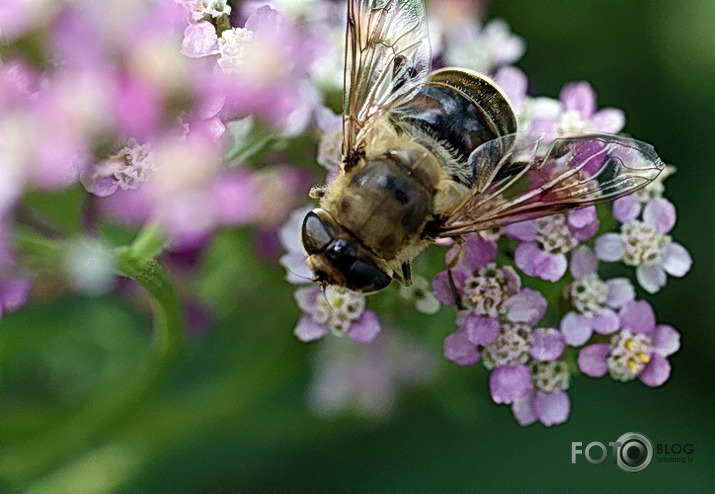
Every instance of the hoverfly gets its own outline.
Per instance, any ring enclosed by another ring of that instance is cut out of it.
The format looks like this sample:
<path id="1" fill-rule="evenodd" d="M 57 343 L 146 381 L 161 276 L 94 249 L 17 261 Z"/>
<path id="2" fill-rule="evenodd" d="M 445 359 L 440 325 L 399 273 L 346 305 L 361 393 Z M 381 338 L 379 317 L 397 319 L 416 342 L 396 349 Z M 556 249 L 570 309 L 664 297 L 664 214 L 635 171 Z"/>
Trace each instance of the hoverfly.
<path id="1" fill-rule="evenodd" d="M 341 171 L 327 186 L 314 188 L 310 195 L 320 199 L 320 206 L 305 215 L 301 236 L 316 281 L 365 293 L 384 289 L 394 278 L 405 285 L 410 283 L 410 262 L 435 239 L 450 238 L 459 243 L 464 235 L 608 201 L 632 193 L 653 181 L 664 167 L 652 146 L 636 140 L 611 134 L 566 135 L 549 140 L 535 139 L 517 131 L 517 118 L 505 94 L 489 77 L 466 69 L 446 68 L 430 72 L 431 55 L 423 0 L 348 0 L 343 103 L 343 134 Z"/>

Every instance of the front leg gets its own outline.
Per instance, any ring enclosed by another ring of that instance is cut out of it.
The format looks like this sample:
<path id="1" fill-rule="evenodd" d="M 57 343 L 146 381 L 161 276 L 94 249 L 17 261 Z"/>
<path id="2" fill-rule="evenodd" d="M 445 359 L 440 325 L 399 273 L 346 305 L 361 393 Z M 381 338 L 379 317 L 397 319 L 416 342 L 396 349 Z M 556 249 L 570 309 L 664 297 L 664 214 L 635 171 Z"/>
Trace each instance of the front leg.
<path id="1" fill-rule="evenodd" d="M 403 283 L 405 286 L 409 286 L 412 284 L 411 269 L 411 263 L 408 261 L 404 261 L 401 266 L 402 272 Z"/>
<path id="2" fill-rule="evenodd" d="M 411 267 L 411 263 L 408 261 L 404 261 L 401 265 L 399 270 L 395 270 L 393 274 L 393 278 L 401 284 L 405 286 L 409 286 L 412 284 Z"/>
<path id="3" fill-rule="evenodd" d="M 456 245 L 459 247 L 457 251 L 451 258 L 447 259 L 446 268 L 449 270 L 454 269 L 458 265 L 462 258 L 466 249 L 466 243 L 463 237 L 457 237 L 453 239 Z"/>
<path id="4" fill-rule="evenodd" d="M 452 270 L 458 265 L 462 258 L 466 249 L 466 243 L 463 237 L 458 237 L 453 240 L 459 247 L 457 251 L 452 258 L 447 260 L 447 269 L 448 279 L 453 298 L 458 310 L 464 310 L 460 295 L 456 286 L 453 275 Z"/>

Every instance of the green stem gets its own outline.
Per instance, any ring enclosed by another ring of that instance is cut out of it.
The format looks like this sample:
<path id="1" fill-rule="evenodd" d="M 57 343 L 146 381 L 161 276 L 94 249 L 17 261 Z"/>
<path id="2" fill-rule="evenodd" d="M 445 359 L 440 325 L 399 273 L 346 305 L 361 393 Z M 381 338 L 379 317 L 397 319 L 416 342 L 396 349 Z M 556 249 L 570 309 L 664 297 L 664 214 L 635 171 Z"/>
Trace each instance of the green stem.
<path id="1" fill-rule="evenodd" d="M 145 289 L 151 300 L 154 318 L 154 351 L 147 366 L 142 366 L 115 388 L 103 390 L 95 400 L 49 433 L 42 433 L 0 458 L 0 476 L 21 483 L 33 478 L 98 440 L 102 433 L 117 426 L 124 419 L 130 416 L 153 395 L 157 388 L 163 383 L 167 373 L 180 353 L 184 340 L 183 318 L 178 293 L 172 281 L 164 269 L 153 257 L 162 251 L 165 241 L 158 226 L 150 225 L 141 231 L 131 245 L 117 248 L 115 252 L 117 273 L 135 280 Z M 64 244 L 31 234 L 17 236 L 17 245 L 24 252 L 34 257 L 61 258 Z"/>
<path id="2" fill-rule="evenodd" d="M 212 430 L 220 423 L 234 434 L 242 431 L 248 435 L 256 432 L 256 427 L 262 425 L 266 427 L 266 431 L 279 437 L 315 438 L 315 427 L 299 428 L 295 422 L 295 414 L 283 419 L 283 429 L 277 428 L 261 405 L 277 393 L 294 384 L 295 377 L 288 373 L 275 374 L 274 370 L 289 357 L 290 338 L 283 338 L 266 346 L 266 351 L 247 360 L 232 373 L 220 376 L 187 394 L 172 396 L 168 402 L 158 403 L 137 412 L 130 421 L 113 430 L 112 437 L 94 448 L 72 459 L 60 470 L 33 481 L 32 487 L 37 490 L 72 490 L 74 486 L 90 485 L 97 480 L 95 471 L 82 467 L 88 463 L 94 465 L 96 458 L 105 458 L 104 468 L 114 474 L 102 480 L 102 489 L 108 491 L 121 490 L 124 484 L 131 482 L 153 457 L 161 457 L 167 455 L 183 442 Z M 184 406 L 188 402 L 193 406 Z"/>
<path id="3" fill-rule="evenodd" d="M 58 242 L 45 237 L 25 232 L 19 232 L 14 235 L 14 239 L 15 243 L 22 252 L 29 255 L 47 257 L 50 255 L 55 256 L 60 254 L 63 246 Z"/>
<path id="4" fill-rule="evenodd" d="M 134 241 L 128 247 L 132 257 L 138 260 L 148 259 L 157 257 L 164 249 L 167 243 L 162 228 L 157 224 L 149 224 L 140 231 Z"/>
<path id="5" fill-rule="evenodd" d="M 184 341 L 184 333 L 181 306 L 178 294 L 172 281 L 164 269 L 153 257 L 161 252 L 165 244 L 165 240 L 159 227 L 155 225 L 149 225 L 139 233 L 136 239 L 130 246 L 117 248 L 116 255 L 118 263 L 117 270 L 118 274 L 135 280 L 145 289 L 151 300 L 154 318 L 154 340 L 160 361 L 171 361 L 179 353 Z"/>
<path id="6" fill-rule="evenodd" d="M 62 262 L 62 255 L 65 248 L 64 242 L 60 240 L 54 240 L 40 235 L 25 231 L 18 231 L 13 235 L 14 243 L 23 255 L 23 262 L 34 271 L 38 273 L 49 272 L 55 271 Z"/>

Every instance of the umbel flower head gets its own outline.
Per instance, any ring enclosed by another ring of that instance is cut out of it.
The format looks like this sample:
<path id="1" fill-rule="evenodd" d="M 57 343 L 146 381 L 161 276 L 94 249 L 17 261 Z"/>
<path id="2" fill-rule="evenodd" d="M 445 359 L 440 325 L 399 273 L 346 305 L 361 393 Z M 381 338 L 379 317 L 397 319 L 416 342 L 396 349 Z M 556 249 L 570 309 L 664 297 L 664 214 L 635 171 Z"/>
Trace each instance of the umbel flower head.
<path id="1" fill-rule="evenodd" d="M 664 198 L 657 197 L 650 200 L 642 209 L 642 218 L 638 219 L 641 214 L 641 209 L 638 203 L 619 203 L 614 206 L 614 215 L 622 224 L 620 233 L 607 233 L 596 240 L 596 256 L 605 261 L 620 261 L 629 266 L 634 266 L 639 284 L 650 293 L 658 292 L 666 283 L 666 274 L 678 277 L 684 276 L 689 270 L 692 264 L 692 260 L 687 250 L 668 235 L 675 224 L 676 216 L 674 205 Z"/>
<path id="2" fill-rule="evenodd" d="M 294 294 L 298 305 L 304 313 L 295 329 L 296 336 L 303 341 L 308 341 L 320 338 L 329 333 L 339 336 L 346 335 L 357 342 L 364 343 L 371 342 L 380 331 L 380 323 L 375 313 L 365 308 L 365 296 L 349 291 L 340 291 L 327 286 L 324 293 L 318 285 L 299 288 Z"/>

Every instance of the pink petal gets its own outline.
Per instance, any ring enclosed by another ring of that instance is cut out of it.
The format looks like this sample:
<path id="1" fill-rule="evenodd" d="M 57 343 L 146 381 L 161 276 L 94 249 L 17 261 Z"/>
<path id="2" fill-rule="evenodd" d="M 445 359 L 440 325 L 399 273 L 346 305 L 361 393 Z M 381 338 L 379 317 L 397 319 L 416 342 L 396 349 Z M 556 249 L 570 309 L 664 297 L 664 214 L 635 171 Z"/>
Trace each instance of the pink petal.
<path id="1" fill-rule="evenodd" d="M 496 242 L 486 240 L 475 234 L 467 236 L 463 254 L 458 266 L 458 268 L 471 273 L 491 262 L 496 258 L 497 248 Z"/>
<path id="2" fill-rule="evenodd" d="M 610 352 L 610 345 L 606 344 L 595 344 L 583 348 L 580 352 L 577 360 L 579 368 L 583 373 L 591 377 L 602 377 L 607 373 L 608 369 L 607 356 Z"/>
<path id="3" fill-rule="evenodd" d="M 625 278 L 612 278 L 614 279 L 607 280 L 606 283 L 608 290 L 606 303 L 611 307 L 615 308 L 619 308 L 629 301 L 634 300 L 635 296 L 635 290 L 629 279 Z"/>
<path id="4" fill-rule="evenodd" d="M 80 135 L 73 138 L 62 136 L 43 136 L 43 146 L 36 149 L 36 154 L 31 164 L 30 173 L 30 179 L 37 186 L 44 189 L 60 189 L 66 187 L 78 178 L 80 170 L 86 169 L 90 164 L 87 151 L 84 144 L 79 141 Z M 48 114 L 47 118 L 52 118 Z"/>
<path id="5" fill-rule="evenodd" d="M 471 342 L 473 346 L 479 345 L 484 346 L 488 345 L 496 339 L 499 329 L 499 323 L 498 319 L 478 315 L 470 312 L 463 320 L 461 325 L 460 325 L 465 337 Z"/>
<path id="6" fill-rule="evenodd" d="M 548 141 L 552 140 L 559 136 L 557 135 L 558 127 L 558 123 L 551 119 L 537 118 L 535 117 L 532 121 L 529 130 L 529 134 L 533 139 L 538 140 L 542 139 Z M 534 107 L 542 106 L 537 103 Z M 535 100 L 539 100 L 539 98 L 535 98 Z"/>
<path id="7" fill-rule="evenodd" d="M 674 226 L 676 219 L 675 207 L 667 199 L 661 198 L 653 198 L 645 207 L 643 213 L 643 217 L 646 222 L 653 224 L 658 232 L 664 234 L 669 232 Z"/>
<path id="8" fill-rule="evenodd" d="M 375 313 L 369 310 L 365 310 L 357 321 L 352 324 L 347 331 L 347 334 L 355 341 L 361 343 L 369 343 L 375 339 L 380 332 L 381 328 L 379 319 Z"/>
<path id="9" fill-rule="evenodd" d="M 597 218 L 596 220 L 588 224 L 581 228 L 577 228 L 571 227 L 572 234 L 577 241 L 582 242 L 586 241 L 592 237 L 596 234 L 599 228 L 599 222 Z"/>
<path id="10" fill-rule="evenodd" d="M 642 382 L 648 386 L 655 387 L 662 385 L 668 380 L 671 371 L 671 367 L 667 358 L 656 353 L 652 353 L 650 361 L 640 374 L 639 377 Z"/>
<path id="11" fill-rule="evenodd" d="M 536 276 L 549 281 L 557 281 L 562 278 L 566 271 L 567 267 L 567 261 L 565 256 L 561 254 L 556 255 L 547 253 L 539 249 L 535 242 L 527 242 L 519 245 L 515 252 L 515 261 L 518 267 L 525 273 L 531 276 Z"/>
<path id="12" fill-rule="evenodd" d="M 304 254 L 294 253 L 289 253 L 280 257 L 279 262 L 286 270 L 286 279 L 289 283 L 298 285 L 301 284 L 312 283 L 314 279 L 314 273 L 306 263 L 306 257 Z"/>
<path id="13" fill-rule="evenodd" d="M 532 289 L 525 288 L 522 291 L 506 300 L 503 304 L 502 308 L 506 311 L 506 317 L 512 322 L 518 322 L 532 325 L 542 318 L 546 311 L 547 305 L 547 301 L 540 292 Z"/>
<path id="14" fill-rule="evenodd" d="M 495 368 L 490 375 L 490 390 L 492 398 L 495 403 L 503 403 L 510 404 L 528 394 L 532 390 L 531 374 L 527 366 L 522 364 L 510 366 L 500 366 Z"/>
<path id="15" fill-rule="evenodd" d="M 464 284 L 468 274 L 456 269 L 452 271 L 452 280 L 454 283 L 454 288 L 449 279 L 448 271 L 443 271 L 434 276 L 432 283 L 432 292 L 435 298 L 443 305 L 456 305 L 454 294 L 455 289 L 459 297 L 464 289 Z"/>
<path id="16" fill-rule="evenodd" d="M 517 68 L 512 66 L 502 66 L 497 71 L 494 77 L 495 82 L 499 85 L 509 98 L 515 109 L 520 108 L 528 87 L 528 80 L 525 74 Z"/>
<path id="17" fill-rule="evenodd" d="M 653 348 L 655 352 L 665 357 L 675 353 L 680 347 L 680 336 L 679 332 L 669 325 L 658 325 L 652 335 Z"/>
<path id="18" fill-rule="evenodd" d="M 521 280 L 519 276 L 514 269 L 510 266 L 502 266 L 502 272 L 506 279 L 508 288 L 514 292 L 518 292 L 521 288 Z"/>
<path id="19" fill-rule="evenodd" d="M 301 236 L 301 227 L 305 217 L 312 209 L 312 205 L 294 210 L 290 215 L 288 221 L 281 226 L 278 230 L 278 235 L 280 242 L 285 249 L 289 252 L 303 255 L 305 258 L 308 255 L 303 246 Z"/>
<path id="20" fill-rule="evenodd" d="M 458 331 L 448 336 L 444 342 L 444 355 L 445 357 L 458 365 L 467 366 L 476 364 L 480 360 L 480 355 L 476 348 L 476 346 L 468 340 L 462 331 Z"/>
<path id="21" fill-rule="evenodd" d="M 79 174 L 80 181 L 87 191 L 99 197 L 106 197 L 111 195 L 116 192 L 119 186 L 119 181 L 113 177 L 104 177 L 96 178 L 93 176 L 95 173 L 94 167 L 88 167 Z"/>
<path id="22" fill-rule="evenodd" d="M 605 108 L 595 113 L 591 118 L 591 123 L 596 131 L 615 134 L 621 131 L 625 125 L 625 116 L 622 110 L 612 108 Z"/>
<path id="23" fill-rule="evenodd" d="M 549 426 L 565 422 L 568 418 L 570 411 L 570 400 L 568 394 L 562 390 L 557 390 L 551 393 L 539 392 L 536 393 L 533 400 L 533 408 L 538 418 L 544 425 Z"/>
<path id="24" fill-rule="evenodd" d="M 599 224 L 597 216 L 595 206 L 589 206 L 569 213 L 567 217 L 567 222 L 571 229 L 574 236 L 578 241 L 582 242 L 592 237 L 598 230 Z"/>
<path id="25" fill-rule="evenodd" d="M 10 279 L 5 279 L 0 286 L 0 314 L 13 312 L 25 304 L 30 294 L 32 279 L 27 276 L 17 276 Z"/>
<path id="26" fill-rule="evenodd" d="M 589 274 L 596 272 L 598 264 L 598 259 L 590 248 L 584 245 L 581 245 L 572 252 L 570 266 L 571 273 L 574 278 L 579 279 Z"/>
<path id="27" fill-rule="evenodd" d="M 612 262 L 619 261 L 623 254 L 623 249 L 620 235 L 615 233 L 606 233 L 595 240 L 595 252 L 597 257 L 602 260 Z"/>
<path id="28" fill-rule="evenodd" d="M 119 93 L 114 99 L 114 106 L 112 116 L 117 127 L 124 135 L 135 136 L 139 141 L 151 139 L 159 124 L 163 114 L 165 103 L 163 99 L 166 95 L 162 94 L 157 88 L 147 82 L 134 77 L 122 81 L 119 85 Z"/>
<path id="29" fill-rule="evenodd" d="M 638 266 L 636 269 L 636 276 L 639 283 L 646 291 L 652 294 L 658 292 L 666 283 L 666 274 L 661 266 Z"/>
<path id="30" fill-rule="evenodd" d="M 529 353 L 535 360 L 544 362 L 553 361 L 560 357 L 565 347 L 564 337 L 561 332 L 553 328 L 537 328 L 532 333 L 533 343 Z"/>
<path id="31" fill-rule="evenodd" d="M 199 131 L 204 132 L 215 142 L 216 142 L 225 134 L 226 128 L 221 118 L 217 117 L 213 117 L 202 121 L 194 126 L 199 128 Z"/>
<path id="32" fill-rule="evenodd" d="M 596 210 L 594 206 L 588 206 L 576 210 L 571 212 L 567 216 L 567 221 L 569 225 L 574 228 L 583 228 L 597 220 Z"/>
<path id="33" fill-rule="evenodd" d="M 222 174 L 215 182 L 212 188 L 212 193 L 217 209 L 218 221 L 223 225 L 242 225 L 256 218 L 260 201 L 260 196 L 253 175 L 244 171 L 234 171 Z"/>
<path id="34" fill-rule="evenodd" d="M 583 118 L 588 118 L 594 113 L 596 106 L 596 97 L 595 93 L 588 82 L 577 82 L 568 84 L 564 86 L 560 93 L 559 98 L 563 103 L 565 111 L 577 111 Z"/>
<path id="35" fill-rule="evenodd" d="M 649 334 L 653 332 L 655 328 L 655 314 L 650 304 L 646 301 L 631 301 L 624 305 L 620 312 L 621 328 L 644 334 Z"/>
<path id="36" fill-rule="evenodd" d="M 535 422 L 537 418 L 533 406 L 533 395 L 529 394 L 517 400 L 512 403 L 512 411 L 514 416 L 518 423 L 522 426 L 530 425 L 531 423 Z"/>
<path id="37" fill-rule="evenodd" d="M 301 341 L 305 342 L 319 339 L 326 335 L 329 331 L 327 326 L 322 324 L 317 323 L 308 315 L 303 315 L 300 319 L 294 331 L 295 336 Z"/>
<path id="38" fill-rule="evenodd" d="M 316 108 L 315 113 L 316 123 L 323 134 L 330 134 L 340 129 L 343 121 L 342 115 L 338 115 L 334 113 L 328 108 L 321 105 Z"/>
<path id="39" fill-rule="evenodd" d="M 585 316 L 580 315 L 574 312 L 568 312 L 561 321 L 560 326 L 561 332 L 563 333 L 565 342 L 569 345 L 574 346 L 579 346 L 587 342 L 592 333 L 592 328 Z"/>
<path id="40" fill-rule="evenodd" d="M 265 39 L 280 39 L 280 29 L 283 23 L 283 18 L 280 13 L 267 5 L 263 5 L 253 12 L 246 21 L 245 28 L 254 32 L 261 37 L 265 37 Z"/>
<path id="41" fill-rule="evenodd" d="M 537 276 L 545 280 L 554 282 L 560 280 L 566 272 L 568 264 L 566 256 L 562 254 L 552 254 L 544 253 L 537 262 Z"/>
<path id="42" fill-rule="evenodd" d="M 145 188 L 141 188 L 134 190 L 118 190 L 113 194 L 101 200 L 100 205 L 102 212 L 111 218 L 121 223 L 137 227 L 142 226 L 154 216 L 157 212 L 157 206 L 153 197 L 147 192 Z"/>
<path id="43" fill-rule="evenodd" d="M 614 218 L 623 223 L 627 223 L 637 218 L 641 210 L 641 204 L 632 194 L 618 199 L 614 201 L 612 210 Z"/>
<path id="44" fill-rule="evenodd" d="M 533 221 L 530 220 L 512 224 L 506 226 L 504 230 L 507 235 L 512 238 L 524 242 L 530 242 L 536 240 L 536 233 Z"/>
<path id="45" fill-rule="evenodd" d="M 669 274 L 673 276 L 680 277 L 684 276 L 690 269 L 692 265 L 692 259 L 689 253 L 682 245 L 673 242 L 668 246 L 665 257 L 661 265 L 662 268 Z"/>
<path id="46" fill-rule="evenodd" d="M 588 320 L 593 330 L 600 334 L 610 334 L 619 329 L 620 323 L 619 317 L 613 310 L 606 308 L 600 312 L 587 317 Z"/>
<path id="47" fill-rule="evenodd" d="M 189 24 L 184 32 L 184 38 L 182 44 L 181 53 L 188 57 L 196 58 L 211 55 L 217 53 L 217 45 L 218 39 L 215 28 L 210 22 L 204 21 L 194 24 Z"/>
<path id="48" fill-rule="evenodd" d="M 294 292 L 294 298 L 296 301 L 299 308 L 304 312 L 309 313 L 313 312 L 317 303 L 317 297 L 321 295 L 321 291 L 317 284 L 305 287 L 301 287 Z"/>

